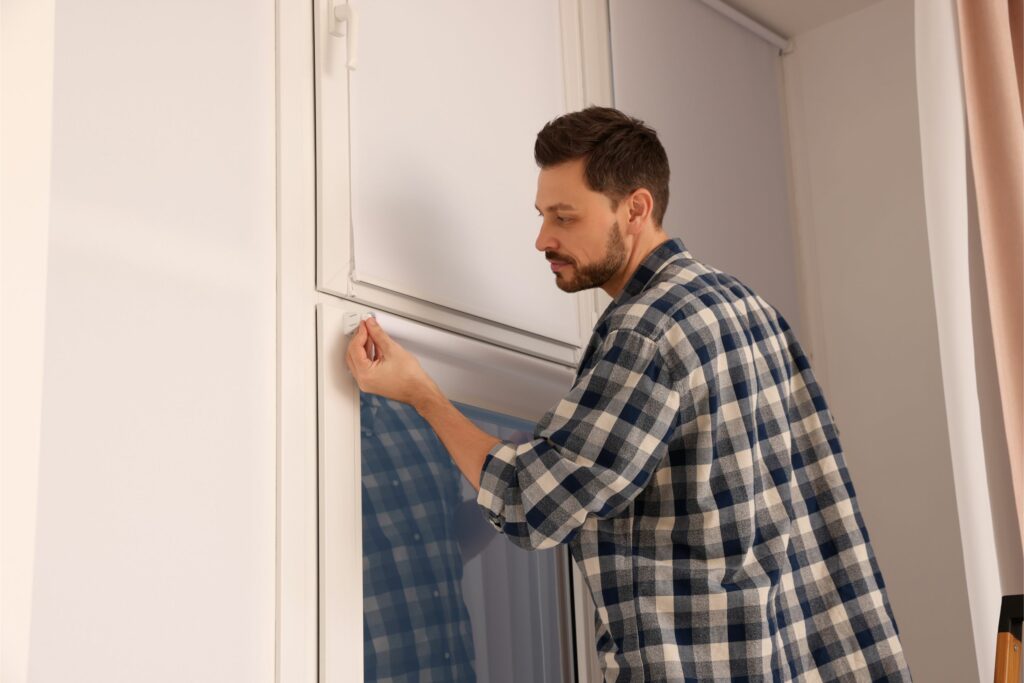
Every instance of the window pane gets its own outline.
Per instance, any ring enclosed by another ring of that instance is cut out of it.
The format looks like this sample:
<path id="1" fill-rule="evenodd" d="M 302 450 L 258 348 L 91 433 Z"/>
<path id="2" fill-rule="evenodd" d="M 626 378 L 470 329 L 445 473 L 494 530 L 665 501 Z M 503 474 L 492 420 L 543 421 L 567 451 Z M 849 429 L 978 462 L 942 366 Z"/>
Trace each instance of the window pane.
<path id="1" fill-rule="evenodd" d="M 360 395 L 361 415 L 365 680 L 529 682 L 562 680 L 563 636 L 559 626 L 558 562 L 565 560 L 560 549 L 529 552 L 514 546 L 493 530 L 475 501 L 475 492 L 456 467 L 431 427 L 408 405 L 364 393 Z M 460 403 L 456 405 L 480 428 L 504 440 L 525 441 L 532 437 L 532 423 Z"/>

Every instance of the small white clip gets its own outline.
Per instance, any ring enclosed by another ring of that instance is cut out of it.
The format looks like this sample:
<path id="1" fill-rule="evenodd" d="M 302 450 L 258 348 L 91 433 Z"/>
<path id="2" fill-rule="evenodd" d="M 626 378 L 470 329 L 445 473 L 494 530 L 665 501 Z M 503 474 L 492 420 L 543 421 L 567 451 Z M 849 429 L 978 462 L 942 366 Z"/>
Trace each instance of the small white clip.
<path id="1" fill-rule="evenodd" d="M 365 314 L 353 313 L 345 313 L 343 319 L 343 333 L 346 335 L 351 335 L 357 330 L 361 321 L 371 318 L 377 319 L 375 312 L 363 313 Z"/>

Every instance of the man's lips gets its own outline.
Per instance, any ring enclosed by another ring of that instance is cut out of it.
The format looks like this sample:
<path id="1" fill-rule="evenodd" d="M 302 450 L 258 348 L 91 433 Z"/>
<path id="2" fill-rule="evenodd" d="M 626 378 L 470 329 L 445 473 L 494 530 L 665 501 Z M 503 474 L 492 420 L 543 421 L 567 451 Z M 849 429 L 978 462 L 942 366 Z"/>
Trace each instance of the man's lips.
<path id="1" fill-rule="evenodd" d="M 552 271 L 557 273 L 562 269 L 572 264 L 570 262 L 566 261 L 555 258 L 549 255 L 545 256 L 549 262 Z"/>
<path id="2" fill-rule="evenodd" d="M 553 272 L 557 272 L 563 268 L 569 265 L 568 263 L 554 260 L 549 260 L 550 265 Z"/>

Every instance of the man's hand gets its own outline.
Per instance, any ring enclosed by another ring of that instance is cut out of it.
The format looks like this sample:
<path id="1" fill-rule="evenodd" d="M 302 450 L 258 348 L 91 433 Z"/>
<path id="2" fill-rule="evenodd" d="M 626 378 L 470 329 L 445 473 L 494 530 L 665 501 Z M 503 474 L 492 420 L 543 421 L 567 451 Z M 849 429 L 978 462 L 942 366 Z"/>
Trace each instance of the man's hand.
<path id="1" fill-rule="evenodd" d="M 361 322 L 346 352 L 346 362 L 361 390 L 409 404 L 427 421 L 441 440 L 456 464 L 473 487 L 479 491 L 482 466 L 490 449 L 499 443 L 499 439 L 482 431 L 451 404 L 413 356 L 388 336 L 374 318 Z"/>
<path id="2" fill-rule="evenodd" d="M 362 391 L 416 406 L 438 391 L 438 387 L 422 368 L 416 358 L 397 343 L 382 329 L 373 317 L 361 322 L 348 347 L 346 354 L 346 364 Z"/>

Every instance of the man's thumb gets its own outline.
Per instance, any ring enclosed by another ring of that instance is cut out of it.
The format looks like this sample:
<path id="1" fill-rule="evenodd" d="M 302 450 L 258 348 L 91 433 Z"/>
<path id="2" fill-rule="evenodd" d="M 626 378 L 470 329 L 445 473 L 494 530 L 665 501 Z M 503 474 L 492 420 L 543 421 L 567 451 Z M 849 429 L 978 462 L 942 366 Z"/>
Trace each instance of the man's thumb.
<path id="1" fill-rule="evenodd" d="M 367 329 L 373 342 L 386 350 L 391 346 L 392 341 L 388 334 L 381 327 L 374 317 L 369 317 L 366 322 Z"/>

